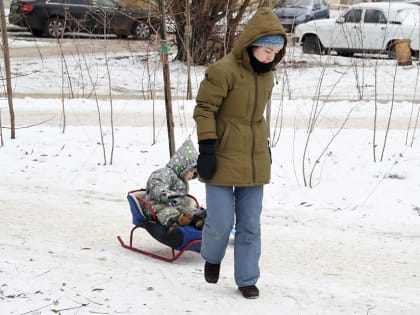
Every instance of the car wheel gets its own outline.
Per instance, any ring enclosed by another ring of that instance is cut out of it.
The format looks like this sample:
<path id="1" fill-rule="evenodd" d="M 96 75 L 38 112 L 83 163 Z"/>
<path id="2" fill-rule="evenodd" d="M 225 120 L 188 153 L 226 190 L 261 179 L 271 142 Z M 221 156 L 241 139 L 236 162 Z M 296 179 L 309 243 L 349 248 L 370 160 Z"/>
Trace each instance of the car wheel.
<path id="1" fill-rule="evenodd" d="M 319 54 L 321 55 L 323 51 L 322 45 L 319 40 L 317 36 L 313 35 L 311 35 L 304 38 L 303 45 L 302 49 L 303 53 L 310 54 Z"/>
<path id="2" fill-rule="evenodd" d="M 395 42 L 391 42 L 393 43 L 388 44 L 387 51 L 388 57 L 392 59 L 396 59 L 397 58 L 396 47 Z"/>
<path id="3" fill-rule="evenodd" d="M 139 21 L 139 22 L 134 23 L 133 27 L 132 28 L 132 35 L 137 39 L 145 40 L 149 38 L 151 35 L 151 27 L 144 23 Z"/>
<path id="4" fill-rule="evenodd" d="M 65 30 L 65 24 L 64 19 L 63 19 L 59 17 L 55 17 L 50 19 L 46 22 L 45 30 L 45 34 L 50 37 L 56 38 L 60 38 L 63 37 Z"/>

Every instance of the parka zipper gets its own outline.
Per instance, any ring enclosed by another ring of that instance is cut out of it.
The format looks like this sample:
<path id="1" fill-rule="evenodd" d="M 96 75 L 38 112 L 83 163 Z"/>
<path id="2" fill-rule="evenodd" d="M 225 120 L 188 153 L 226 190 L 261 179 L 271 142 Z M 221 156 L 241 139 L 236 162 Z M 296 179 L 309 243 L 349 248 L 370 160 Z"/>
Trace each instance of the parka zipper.
<path id="1" fill-rule="evenodd" d="M 250 120 L 250 124 L 252 136 L 252 146 L 251 150 L 252 170 L 252 178 L 254 183 L 256 182 L 256 178 L 255 169 L 256 171 L 255 162 L 255 157 L 254 159 L 255 153 L 255 135 L 253 122 L 252 120 L 255 114 L 258 98 L 258 77 L 255 71 L 253 75 L 254 76 L 255 88 L 255 94 L 254 92 L 255 97 L 253 106 L 253 110 L 252 115 Z"/>

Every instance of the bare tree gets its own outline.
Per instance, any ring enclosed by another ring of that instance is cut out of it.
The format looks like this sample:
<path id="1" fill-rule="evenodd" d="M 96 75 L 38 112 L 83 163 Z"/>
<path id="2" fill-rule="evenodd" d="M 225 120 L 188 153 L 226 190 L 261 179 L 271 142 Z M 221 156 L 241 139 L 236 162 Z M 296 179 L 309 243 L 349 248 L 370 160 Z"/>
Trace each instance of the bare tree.
<path id="1" fill-rule="evenodd" d="M 408 140 L 410 128 L 413 122 L 413 125 L 414 123 L 412 134 L 411 147 L 412 145 L 414 140 L 414 136 L 415 134 L 418 121 L 419 118 L 420 108 L 416 102 L 416 93 L 419 81 L 419 76 L 420 72 L 418 67 L 417 69 L 417 73 L 416 77 L 414 90 L 411 110 L 408 124 L 407 128 L 405 144 L 408 145 Z M 417 115 L 415 120 L 413 116 L 416 105 L 418 107 L 417 111 Z"/>
<path id="2" fill-rule="evenodd" d="M 380 161 L 383 161 L 384 154 L 387 141 L 390 128 L 391 120 L 394 107 L 395 95 L 396 74 L 397 73 L 398 65 L 399 64 L 396 64 L 393 78 L 392 93 L 392 95 L 390 109 L 388 117 L 387 124 L 385 131 L 384 141 L 381 154 Z"/>
<path id="3" fill-rule="evenodd" d="M 167 3 L 167 12 L 175 23 L 176 25 L 175 39 L 177 48 L 177 56 L 174 58 L 181 61 L 186 61 L 188 52 L 186 48 L 186 36 L 192 36 L 189 41 L 192 63 L 196 65 L 204 65 L 214 60 L 219 58 L 232 50 L 234 41 L 241 30 L 241 22 L 245 13 L 252 7 L 259 7 L 264 5 L 265 1 L 260 0 L 228 1 L 210 0 L 196 1 L 191 1 L 189 8 L 189 16 L 192 28 L 190 34 L 187 26 L 188 22 L 187 10 L 188 0 L 169 0 Z"/>
<path id="4" fill-rule="evenodd" d="M 12 92 L 11 81 L 10 58 L 9 52 L 8 39 L 6 29 L 6 21 L 4 5 L 4 1 L 0 1 L 0 13 L 1 25 L 3 45 L 3 51 L 4 59 L 6 74 L 6 80 L 8 100 L 9 109 L 11 126 L 11 139 L 15 139 L 15 120 L 13 103 Z"/>
<path id="5" fill-rule="evenodd" d="M 1 107 L 0 109 L 0 146 L 3 146 L 4 145 L 3 136 L 2 128 L 1 115 Z"/>

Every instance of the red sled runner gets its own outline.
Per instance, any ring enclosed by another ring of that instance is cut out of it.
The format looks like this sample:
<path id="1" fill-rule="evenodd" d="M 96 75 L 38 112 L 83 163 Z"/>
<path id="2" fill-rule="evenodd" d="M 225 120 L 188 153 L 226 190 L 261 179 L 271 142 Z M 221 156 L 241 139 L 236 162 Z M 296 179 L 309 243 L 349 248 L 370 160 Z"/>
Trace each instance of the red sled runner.
<path id="1" fill-rule="evenodd" d="M 129 203 L 132 216 L 132 222 L 134 225 L 130 232 L 130 239 L 129 244 L 125 243 L 120 236 L 116 236 L 122 247 L 141 254 L 149 256 L 153 258 L 168 262 L 172 262 L 176 260 L 186 251 L 191 251 L 200 252 L 202 236 L 202 231 L 192 226 L 187 226 L 177 227 L 170 229 L 162 225 L 157 221 L 156 214 L 152 206 L 148 201 L 143 198 L 146 194 L 145 189 L 129 191 L 127 197 Z M 139 228 L 144 229 L 155 239 L 161 243 L 170 247 L 172 254 L 170 257 L 153 253 L 135 246 L 133 244 L 134 232 Z M 196 198 L 191 195 L 187 195 L 186 198 L 187 202 L 192 206 L 199 208 L 199 204 Z M 147 207 L 152 215 L 153 220 L 147 220 L 145 215 L 143 213 L 141 204 Z"/>

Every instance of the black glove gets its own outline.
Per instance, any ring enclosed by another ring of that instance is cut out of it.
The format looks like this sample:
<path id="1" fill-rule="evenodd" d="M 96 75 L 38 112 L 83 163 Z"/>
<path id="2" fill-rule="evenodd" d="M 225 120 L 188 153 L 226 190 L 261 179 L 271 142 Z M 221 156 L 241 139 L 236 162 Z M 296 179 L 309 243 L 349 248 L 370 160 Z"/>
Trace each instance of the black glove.
<path id="1" fill-rule="evenodd" d="M 217 167 L 217 162 L 215 153 L 216 149 L 216 140 L 210 139 L 212 140 L 205 140 L 199 141 L 199 154 L 197 162 L 197 169 L 199 175 L 202 179 L 207 180 L 211 179 L 216 171 Z"/>

